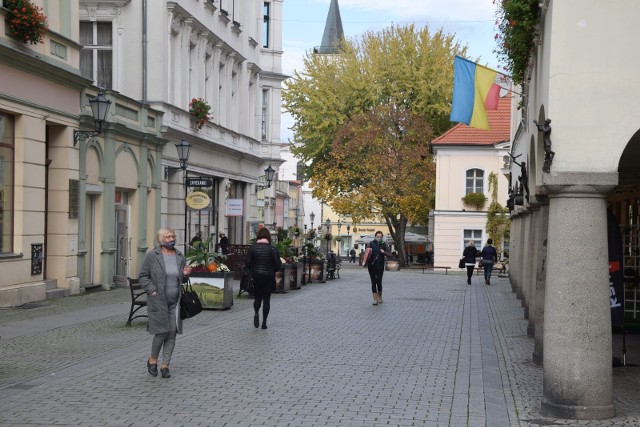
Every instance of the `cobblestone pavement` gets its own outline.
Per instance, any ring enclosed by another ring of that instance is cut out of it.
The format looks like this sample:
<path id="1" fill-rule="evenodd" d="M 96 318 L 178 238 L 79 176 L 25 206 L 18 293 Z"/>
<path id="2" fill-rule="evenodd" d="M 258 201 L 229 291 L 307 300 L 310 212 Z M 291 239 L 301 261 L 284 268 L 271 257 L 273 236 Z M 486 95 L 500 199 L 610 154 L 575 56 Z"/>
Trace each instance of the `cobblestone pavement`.
<path id="1" fill-rule="evenodd" d="M 422 274 L 418 271 L 385 272 L 383 305 L 373 306 L 366 270 L 344 265 L 340 279 L 273 296 L 268 330 L 255 329 L 252 324 L 252 300 L 237 297 L 230 311 L 207 311 L 185 322 L 185 333 L 178 338 L 171 365 L 172 379 L 150 378 L 145 365 L 151 342 L 143 319 L 126 328 L 129 290 L 117 290 L 47 301 L 39 308 L 0 310 L 0 426 L 70 425 L 75 426 L 433 426 L 520 426 L 581 425 L 599 426 L 640 425 L 640 370 L 628 367 L 613 370 L 617 418 L 601 421 L 554 420 L 542 417 L 538 412 L 542 393 L 542 369 L 531 362 L 534 341 L 527 337 L 523 311 L 506 278 L 496 278 L 486 287 L 477 276 L 469 287 L 462 275 Z"/>

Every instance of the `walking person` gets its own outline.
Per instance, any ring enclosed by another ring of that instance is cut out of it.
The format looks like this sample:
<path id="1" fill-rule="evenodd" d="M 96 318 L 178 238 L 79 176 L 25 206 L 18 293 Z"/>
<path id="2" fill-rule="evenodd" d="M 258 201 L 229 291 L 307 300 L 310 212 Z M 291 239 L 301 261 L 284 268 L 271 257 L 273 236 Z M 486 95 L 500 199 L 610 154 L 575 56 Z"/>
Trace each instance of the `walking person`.
<path id="1" fill-rule="evenodd" d="M 374 240 L 369 245 L 371 252 L 367 261 L 368 270 L 371 282 L 373 297 L 373 305 L 377 305 L 382 303 L 382 281 L 385 265 L 385 257 L 387 256 L 386 245 L 383 239 L 383 233 L 380 231 L 376 231 Z"/>
<path id="2" fill-rule="evenodd" d="M 464 259 L 465 266 L 467 270 L 467 284 L 471 286 L 471 278 L 473 274 L 476 262 L 476 258 L 479 256 L 479 252 L 475 246 L 474 240 L 470 240 L 468 244 L 465 248 L 462 255 L 463 255 Z"/>
<path id="3" fill-rule="evenodd" d="M 246 260 L 246 265 L 252 272 L 254 284 L 254 327 L 259 328 L 259 311 L 262 305 L 262 329 L 267 329 L 267 320 L 270 310 L 270 303 L 271 293 L 276 290 L 276 283 L 275 276 L 276 272 L 280 270 L 281 265 L 281 261 L 279 253 L 271 243 L 271 238 L 270 231 L 265 227 L 258 230 L 256 243 L 251 246 L 248 252 Z"/>
<path id="4" fill-rule="evenodd" d="M 355 263 L 356 261 L 356 252 L 355 248 L 352 248 L 350 252 L 350 263 Z"/>
<path id="5" fill-rule="evenodd" d="M 482 259 L 482 263 L 484 271 L 485 284 L 490 286 L 490 282 L 493 266 L 496 261 L 497 263 L 497 252 L 496 248 L 492 244 L 493 242 L 491 238 L 488 238 L 486 244 L 483 248 L 481 252 Z"/>
<path id="6" fill-rule="evenodd" d="M 222 254 L 228 254 L 229 240 L 225 233 L 219 233 L 219 246 L 221 250 Z"/>
<path id="7" fill-rule="evenodd" d="M 158 359 L 161 349 L 163 353 L 160 372 L 163 378 L 170 378 L 169 366 L 176 339 L 176 333 L 182 327 L 176 323 L 181 322 L 176 315 L 177 308 L 184 276 L 188 276 L 191 272 L 191 267 L 186 266 L 186 260 L 183 254 L 175 248 L 176 238 L 174 230 L 167 228 L 158 229 L 156 237 L 158 245 L 146 254 L 138 279 L 140 284 L 147 293 L 148 330 L 153 336 L 150 356 L 147 362 L 148 373 L 154 377 L 158 375 Z"/>

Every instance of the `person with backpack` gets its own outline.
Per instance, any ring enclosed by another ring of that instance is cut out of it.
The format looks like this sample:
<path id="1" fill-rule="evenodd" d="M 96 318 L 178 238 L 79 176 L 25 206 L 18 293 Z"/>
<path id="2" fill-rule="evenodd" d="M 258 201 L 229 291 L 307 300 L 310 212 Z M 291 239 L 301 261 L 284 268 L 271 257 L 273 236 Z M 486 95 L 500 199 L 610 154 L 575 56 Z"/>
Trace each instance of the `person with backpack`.
<path id="1" fill-rule="evenodd" d="M 371 282 L 373 297 L 373 305 L 377 305 L 382 303 L 382 279 L 385 267 L 385 259 L 387 255 L 386 244 L 383 239 L 383 235 L 382 231 L 376 231 L 374 240 L 369 245 L 369 255 L 364 262 L 367 266 Z"/>
<path id="2" fill-rule="evenodd" d="M 488 240 L 487 238 L 487 244 L 483 248 L 481 252 L 482 264 L 484 272 L 485 284 L 490 286 L 490 282 L 493 266 L 496 261 L 497 263 L 497 252 L 496 248 L 492 246 L 493 241 L 490 237 Z"/>

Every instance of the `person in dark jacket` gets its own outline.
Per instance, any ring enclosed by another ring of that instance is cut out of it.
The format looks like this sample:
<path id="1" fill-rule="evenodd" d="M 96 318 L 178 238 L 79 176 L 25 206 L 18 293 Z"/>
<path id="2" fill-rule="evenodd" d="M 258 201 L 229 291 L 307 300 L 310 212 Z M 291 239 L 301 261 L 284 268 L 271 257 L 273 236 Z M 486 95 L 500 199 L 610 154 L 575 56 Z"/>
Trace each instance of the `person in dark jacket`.
<path id="1" fill-rule="evenodd" d="M 475 246 L 475 240 L 470 240 L 468 244 L 465 248 L 463 252 L 464 261 L 467 272 L 467 284 L 471 286 L 471 278 L 473 274 L 476 262 L 476 258 L 479 256 L 479 252 Z"/>
<path id="2" fill-rule="evenodd" d="M 179 299 L 184 276 L 188 276 L 191 272 L 191 267 L 186 266 L 186 260 L 183 254 L 175 248 L 176 236 L 172 229 L 167 228 L 158 230 L 156 238 L 159 245 L 147 253 L 138 277 L 140 284 L 147 293 L 148 331 L 154 335 L 152 342 L 151 355 L 147 362 L 148 373 L 155 377 L 158 373 L 158 359 L 161 348 L 163 352 L 163 359 L 161 369 L 162 378 L 170 378 L 169 366 L 172 353 L 174 348 L 179 319 L 176 312 Z"/>
<path id="3" fill-rule="evenodd" d="M 227 236 L 223 233 L 219 233 L 219 246 L 222 252 L 222 254 L 228 254 L 229 250 L 229 240 Z"/>
<path id="4" fill-rule="evenodd" d="M 368 270 L 371 282 L 373 297 L 373 305 L 377 305 L 382 303 L 382 281 L 385 265 L 385 257 L 387 256 L 386 245 L 383 239 L 383 235 L 382 231 L 376 231 L 373 241 L 368 245 L 371 249 L 371 253 L 367 261 Z"/>
<path id="5" fill-rule="evenodd" d="M 271 238 L 270 231 L 265 227 L 258 230 L 256 243 L 253 244 L 249 250 L 246 260 L 246 266 L 251 269 L 253 275 L 254 287 L 254 327 L 259 328 L 259 312 L 261 305 L 263 305 L 262 316 L 263 314 L 262 329 L 267 329 L 267 318 L 270 311 L 270 303 L 271 293 L 276 290 L 275 273 L 280 270 L 281 265 L 281 261 L 279 253 L 271 244 Z"/>
<path id="6" fill-rule="evenodd" d="M 482 261 L 484 272 L 485 284 L 490 286 L 490 282 L 493 266 L 496 261 L 497 263 L 497 252 L 496 248 L 492 246 L 493 240 L 489 238 L 486 244 L 481 251 Z"/>

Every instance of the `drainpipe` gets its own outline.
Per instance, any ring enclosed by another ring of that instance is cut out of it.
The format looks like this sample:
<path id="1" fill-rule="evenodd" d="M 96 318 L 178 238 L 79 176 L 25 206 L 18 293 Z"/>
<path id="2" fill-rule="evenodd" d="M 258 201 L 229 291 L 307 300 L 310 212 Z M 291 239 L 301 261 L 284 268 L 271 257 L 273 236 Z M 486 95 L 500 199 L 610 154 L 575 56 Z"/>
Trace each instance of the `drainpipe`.
<path id="1" fill-rule="evenodd" d="M 143 0 L 142 5 L 142 103 L 145 104 L 147 103 L 147 0 Z"/>

